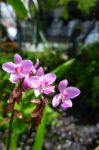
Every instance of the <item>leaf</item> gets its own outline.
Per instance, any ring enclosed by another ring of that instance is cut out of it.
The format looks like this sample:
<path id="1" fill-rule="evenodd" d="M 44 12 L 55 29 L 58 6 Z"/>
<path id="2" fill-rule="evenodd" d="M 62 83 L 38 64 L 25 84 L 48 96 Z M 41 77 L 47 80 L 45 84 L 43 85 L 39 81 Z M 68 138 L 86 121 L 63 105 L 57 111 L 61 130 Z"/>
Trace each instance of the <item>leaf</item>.
<path id="1" fill-rule="evenodd" d="M 99 150 L 99 146 L 98 145 L 95 149 L 95 150 Z"/>
<path id="2" fill-rule="evenodd" d="M 59 0 L 59 3 L 62 5 L 67 5 L 69 1 L 70 0 Z"/>
<path id="3" fill-rule="evenodd" d="M 83 12 L 88 14 L 93 6 L 96 4 L 96 0 L 86 0 L 86 5 L 84 0 L 76 0 L 78 3 L 78 8 L 82 9 L 81 10 L 82 12 L 83 10 Z"/>
<path id="4" fill-rule="evenodd" d="M 16 103 L 15 104 L 14 108 L 19 111 L 21 111 L 21 102 L 20 104 Z"/>
<path id="5" fill-rule="evenodd" d="M 38 11 L 39 9 L 38 1 L 37 0 L 33 0 L 35 6 Z"/>
<path id="6" fill-rule="evenodd" d="M 20 0 L 15 0 L 17 1 L 13 0 L 8 0 L 8 3 L 10 3 L 14 9 L 16 13 L 21 19 L 25 19 L 27 16 L 27 11 L 22 1 Z"/>
<path id="7" fill-rule="evenodd" d="M 27 126 L 22 119 L 16 118 L 15 118 L 13 122 L 13 126 L 12 131 L 13 129 L 14 134 L 20 134 L 24 132 L 26 130 Z"/>
<path id="8" fill-rule="evenodd" d="M 47 114 L 47 106 L 46 106 L 44 111 L 43 116 L 41 123 L 38 128 L 37 131 L 35 139 L 34 147 L 33 145 L 32 150 L 42 150 L 43 142 L 46 128 L 46 124 Z M 38 143 L 39 143 L 39 144 L 38 145 Z"/>
<path id="9" fill-rule="evenodd" d="M 2 124 L 2 126 L 9 123 L 10 122 L 10 118 L 4 118 L 3 121 L 0 122 L 0 127 Z"/>
<path id="10" fill-rule="evenodd" d="M 66 73 L 70 68 L 73 63 L 74 63 L 75 59 L 71 59 L 67 61 L 66 62 L 59 66 L 55 69 L 52 71 L 52 72 L 56 74 L 58 78 L 60 78 L 64 77 L 64 76 Z"/>
<path id="11" fill-rule="evenodd" d="M 30 115 L 32 112 L 35 106 L 35 105 L 31 103 L 27 103 L 29 104 L 27 105 L 22 106 L 21 110 L 25 117 L 28 116 L 26 117 L 30 116 Z"/>
<path id="12" fill-rule="evenodd" d="M 47 106 L 47 122 L 46 120 L 47 124 L 52 125 L 55 123 L 56 118 L 57 118 L 61 115 L 59 113 L 49 106 Z"/>
<path id="13" fill-rule="evenodd" d="M 10 149 L 8 150 L 16 150 L 17 149 L 17 145 L 19 136 L 19 134 L 12 132 L 11 140 L 10 145 Z"/>

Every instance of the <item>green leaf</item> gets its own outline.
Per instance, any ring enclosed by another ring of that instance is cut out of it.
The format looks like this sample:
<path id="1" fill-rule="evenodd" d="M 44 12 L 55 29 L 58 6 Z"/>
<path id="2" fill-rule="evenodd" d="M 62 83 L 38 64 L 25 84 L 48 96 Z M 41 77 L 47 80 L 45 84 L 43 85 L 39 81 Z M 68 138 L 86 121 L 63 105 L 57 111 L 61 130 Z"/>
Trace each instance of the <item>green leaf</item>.
<path id="1" fill-rule="evenodd" d="M 31 103 L 29 103 L 26 107 L 26 105 L 22 107 L 22 111 L 25 117 L 25 118 L 30 116 L 35 106 L 36 105 L 34 105 Z"/>
<path id="2" fill-rule="evenodd" d="M 27 126 L 24 122 L 24 121 L 18 118 L 16 118 L 15 120 L 14 118 L 12 130 L 14 133 L 15 134 L 20 134 L 24 132 L 26 130 Z"/>
<path id="3" fill-rule="evenodd" d="M 60 115 L 51 108 L 50 107 L 49 105 L 46 105 L 43 115 L 43 117 L 41 123 L 38 128 L 36 134 L 35 138 L 35 142 L 32 148 L 32 150 L 42 150 L 43 143 L 46 130 L 46 124 L 49 123 L 51 124 L 54 123 L 54 119 L 58 117 Z"/>
<path id="4" fill-rule="evenodd" d="M 33 0 L 35 6 L 38 11 L 39 9 L 38 1 L 37 0 Z"/>
<path id="5" fill-rule="evenodd" d="M 76 0 L 78 3 L 78 8 L 80 8 L 83 12 L 88 14 L 89 13 L 91 8 L 96 4 L 96 0 L 86 0 L 86 4 L 84 0 Z"/>
<path id="6" fill-rule="evenodd" d="M 69 69 L 70 69 L 75 60 L 76 59 L 71 59 L 67 61 L 66 62 L 59 66 L 55 69 L 52 71 L 52 72 L 56 74 L 58 78 L 60 78 L 64 77 L 64 76 Z"/>
<path id="7" fill-rule="evenodd" d="M 46 106 L 44 111 L 43 116 L 41 123 L 38 128 L 37 131 L 35 139 L 34 147 L 33 145 L 32 150 L 42 150 L 43 142 L 46 128 L 46 124 L 47 114 L 47 106 Z M 39 143 L 39 144 L 38 145 L 38 143 Z"/>
<path id="8" fill-rule="evenodd" d="M 22 1 L 20 0 L 15 0 L 17 1 L 13 0 L 8 0 L 8 3 L 11 4 L 14 9 L 16 13 L 21 19 L 25 19 L 27 16 L 27 11 Z"/>
<path id="9" fill-rule="evenodd" d="M 59 117 L 60 115 L 60 114 L 48 105 L 47 108 L 47 119 L 46 123 L 50 125 L 53 125 L 55 123 L 55 119 Z"/>
<path id="10" fill-rule="evenodd" d="M 69 1 L 70 0 L 59 0 L 59 3 L 62 5 L 67 5 Z"/>
<path id="11" fill-rule="evenodd" d="M 10 145 L 10 150 L 16 150 L 17 148 L 17 146 L 19 135 L 20 134 L 12 133 Z"/>

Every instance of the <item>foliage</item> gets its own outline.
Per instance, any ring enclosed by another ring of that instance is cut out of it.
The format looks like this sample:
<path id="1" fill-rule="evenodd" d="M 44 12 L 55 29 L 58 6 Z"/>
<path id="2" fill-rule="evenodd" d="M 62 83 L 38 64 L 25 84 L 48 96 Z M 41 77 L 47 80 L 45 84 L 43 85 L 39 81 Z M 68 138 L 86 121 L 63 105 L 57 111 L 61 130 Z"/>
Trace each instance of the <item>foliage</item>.
<path id="1" fill-rule="evenodd" d="M 42 150 L 43 142 L 44 142 L 44 138 L 46 130 L 46 125 L 50 122 L 51 125 L 53 121 L 56 117 L 57 117 L 60 115 L 47 105 L 44 112 L 41 124 L 39 125 L 36 135 L 35 142 L 33 146 L 33 150 Z"/>
<path id="2" fill-rule="evenodd" d="M 46 126 L 46 113 L 47 115 L 46 111 L 46 107 L 43 113 L 43 116 L 42 121 L 38 128 L 35 139 L 35 144 L 34 142 L 33 150 L 42 150 L 43 143 L 44 137 Z M 39 144 L 38 145 L 38 143 L 39 143 Z"/>
<path id="3" fill-rule="evenodd" d="M 89 105 L 87 106 L 96 109 L 94 108 L 99 108 L 99 104 L 98 102 L 99 96 L 98 98 L 99 88 L 99 56 L 99 43 L 94 43 L 96 44 L 91 44 L 86 47 L 82 48 L 81 50 L 82 54 L 81 54 L 76 58 L 75 62 L 71 67 L 71 69 L 67 72 L 66 77 L 75 85 L 77 83 L 78 83 L 78 87 L 82 90 L 79 103 L 81 103 L 83 108 L 84 107 L 86 106 L 82 104 L 84 104 Z"/>
<path id="4" fill-rule="evenodd" d="M 19 0 L 16 1 L 16 2 L 13 0 L 8 0 L 8 1 L 13 7 L 17 14 L 20 18 L 25 19 L 27 16 L 28 12 L 31 13 L 28 11 L 32 11 L 30 12 L 34 14 L 31 14 L 32 16 L 36 14 L 36 12 L 37 14 L 39 10 L 41 10 L 45 13 L 50 12 L 56 8 L 59 7 L 63 6 L 66 8 L 62 11 L 65 13 L 62 13 L 63 18 L 64 17 L 68 17 L 68 13 L 67 9 L 66 9 L 70 1 L 71 2 L 70 0 L 57 0 L 59 1 L 53 0 L 47 0 L 46 4 L 45 1 L 45 0 L 40 1 L 34 0 L 33 1 L 30 6 L 30 10 L 28 10 L 26 9 L 24 4 L 23 1 Z M 96 4 L 96 0 L 86 0 L 86 4 L 84 0 L 75 0 L 77 1 L 77 5 L 80 10 L 84 13 L 87 14 L 89 13 L 91 8 Z"/>
<path id="5" fill-rule="evenodd" d="M 38 52 L 34 53 L 36 52 L 32 53 L 30 52 L 26 53 L 28 52 L 23 52 L 21 53 L 23 57 L 25 57 L 32 60 L 34 62 L 35 62 L 37 57 L 38 58 L 40 59 L 40 64 L 41 62 L 42 66 L 44 66 L 45 71 L 51 71 L 55 68 L 57 67 L 65 61 L 63 57 L 62 59 L 62 53 L 61 52 L 59 53 L 56 52 L 51 50 L 47 51 L 49 50 L 47 50 L 43 52 Z"/>
<path id="6" fill-rule="evenodd" d="M 22 1 L 21 0 L 17 0 L 16 2 L 13 0 L 8 0 L 8 3 L 11 4 L 14 9 L 16 13 L 21 19 L 25 19 L 27 16 L 27 11 Z"/>
<path id="7" fill-rule="evenodd" d="M 88 14 L 89 13 L 91 8 L 95 5 L 96 1 L 97 0 L 86 0 L 86 5 L 84 0 L 76 0 L 78 3 L 78 9 L 79 7 L 81 11 Z"/>
<path id="8" fill-rule="evenodd" d="M 51 11 L 51 10 L 56 8 L 60 6 L 60 7 L 63 6 L 66 8 L 68 6 L 69 2 L 72 2 L 69 0 L 58 0 L 56 3 L 56 0 L 52 1 L 53 0 L 47 0 L 47 3 L 43 3 L 45 2 L 42 0 L 40 3 L 41 8 L 43 9 L 43 7 L 45 11 L 49 11 L 47 10 Z M 96 4 L 96 0 L 93 0 L 89 1 L 91 0 L 86 0 L 86 5 L 84 0 L 75 0 L 77 1 L 77 5 L 79 9 L 83 12 L 87 13 L 90 12 L 90 8 L 91 8 Z M 66 12 L 68 13 L 67 10 Z"/>
<path id="9" fill-rule="evenodd" d="M 57 0 L 52 1 L 54 0 L 47 0 L 47 2 L 46 4 L 44 0 L 43 0 L 39 2 L 39 6 L 40 5 L 42 10 L 45 12 L 49 12 L 53 10 L 53 8 L 54 10 L 57 5 Z"/>
<path id="10" fill-rule="evenodd" d="M 54 68 L 53 73 L 55 73 L 58 77 L 59 78 L 64 78 L 64 77 L 67 72 L 71 67 L 75 60 L 76 59 L 71 59 L 67 61 L 55 69 Z"/>

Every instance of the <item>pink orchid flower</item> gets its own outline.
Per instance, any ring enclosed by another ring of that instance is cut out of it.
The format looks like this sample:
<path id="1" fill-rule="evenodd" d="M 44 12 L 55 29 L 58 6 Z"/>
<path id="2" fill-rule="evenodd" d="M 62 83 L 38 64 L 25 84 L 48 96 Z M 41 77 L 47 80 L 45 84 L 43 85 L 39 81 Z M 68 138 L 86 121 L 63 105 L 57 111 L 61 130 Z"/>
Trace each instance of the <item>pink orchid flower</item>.
<path id="1" fill-rule="evenodd" d="M 58 89 L 59 87 L 59 91 L 60 93 L 55 95 L 52 101 L 52 103 L 53 107 L 57 107 L 59 105 L 64 109 L 71 107 L 72 107 L 72 103 L 71 99 L 75 98 L 76 97 L 80 94 L 80 90 L 78 88 L 74 87 L 70 86 L 72 87 L 67 87 L 68 83 L 68 81 L 66 80 L 62 80 L 59 84 Z"/>
<path id="2" fill-rule="evenodd" d="M 14 63 L 10 62 L 4 63 L 2 66 L 3 70 L 11 74 L 10 77 L 10 81 L 13 83 L 15 83 L 24 77 L 28 75 L 31 71 L 32 69 L 33 71 L 33 65 L 32 61 L 28 60 L 22 60 L 22 58 L 19 54 L 15 54 L 14 57 Z"/>
<path id="3" fill-rule="evenodd" d="M 24 79 L 23 87 L 24 86 L 26 88 L 34 88 L 34 92 L 36 97 L 37 97 L 42 93 L 46 94 L 47 95 L 53 93 L 54 91 L 55 86 L 50 85 L 56 80 L 56 75 L 52 73 L 44 74 L 44 71 L 42 67 L 40 67 L 37 71 L 36 76 L 28 77 Z"/>

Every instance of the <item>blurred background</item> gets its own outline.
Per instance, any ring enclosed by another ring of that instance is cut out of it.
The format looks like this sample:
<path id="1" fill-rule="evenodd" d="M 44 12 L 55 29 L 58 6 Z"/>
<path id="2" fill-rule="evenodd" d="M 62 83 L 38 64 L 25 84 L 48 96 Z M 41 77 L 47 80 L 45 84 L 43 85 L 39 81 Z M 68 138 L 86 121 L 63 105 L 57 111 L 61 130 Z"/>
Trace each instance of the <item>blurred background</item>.
<path id="1" fill-rule="evenodd" d="M 46 120 L 47 118 L 46 128 L 44 125 L 44 130 L 46 130 L 46 133 L 41 133 L 45 135 L 42 139 L 41 146 L 43 150 L 93 150 L 98 146 L 99 142 L 99 0 L 16 0 L 18 1 L 10 0 L 0 0 L 0 92 L 1 90 L 0 99 L 0 150 L 4 150 L 5 141 L 7 134 L 7 130 L 8 126 L 7 122 L 2 121 L 7 117 L 6 107 L 7 105 L 7 100 L 14 85 L 11 84 L 8 79 L 9 75 L 3 72 L 2 67 L 1 67 L 3 63 L 9 61 L 13 61 L 13 55 L 17 53 L 22 55 L 24 59 L 31 59 L 34 63 L 38 57 L 42 66 L 44 66 L 45 72 L 53 72 L 57 74 L 58 78 L 57 83 L 61 80 L 65 78 L 69 80 L 70 85 L 77 86 L 81 91 L 81 95 L 73 101 L 73 108 L 65 111 L 58 109 L 54 110 L 51 105 L 48 107 Z M 16 129 L 20 135 L 18 138 L 19 140 L 17 144 L 19 148 L 22 143 L 22 139 L 25 135 L 28 128 L 23 122 L 19 122 L 20 128 L 24 126 L 23 130 Z M 27 110 L 27 102 L 25 102 L 24 105 L 25 112 L 22 110 L 24 114 L 28 116 L 29 110 Z M 23 99 L 32 99 L 32 93 L 30 93 L 25 95 Z M 27 142 L 27 150 L 28 150 L 31 144 Z"/>

